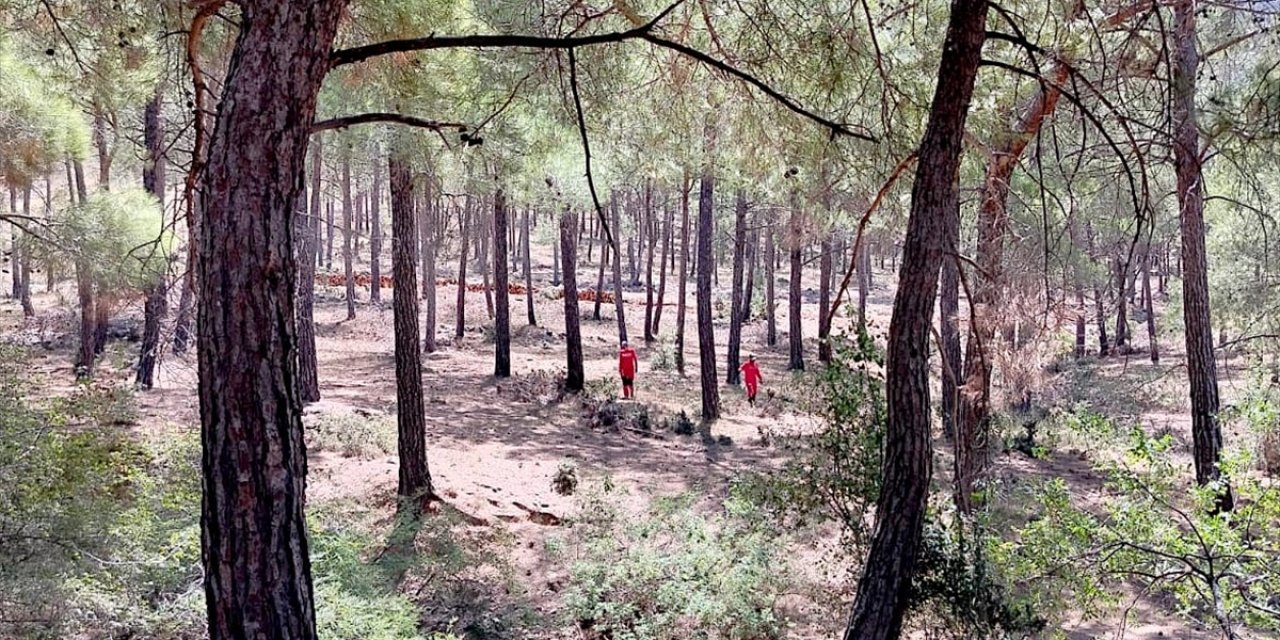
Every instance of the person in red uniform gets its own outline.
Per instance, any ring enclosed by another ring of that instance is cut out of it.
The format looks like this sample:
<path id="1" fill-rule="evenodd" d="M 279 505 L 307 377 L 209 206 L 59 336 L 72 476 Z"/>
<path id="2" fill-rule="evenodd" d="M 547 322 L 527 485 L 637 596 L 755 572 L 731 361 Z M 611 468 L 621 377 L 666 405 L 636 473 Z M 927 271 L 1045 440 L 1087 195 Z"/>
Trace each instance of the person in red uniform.
<path id="1" fill-rule="evenodd" d="M 634 399 L 634 380 L 638 371 L 638 358 L 635 350 L 633 350 L 624 339 L 621 343 L 619 354 L 619 371 L 622 382 L 623 399 Z"/>
<path id="2" fill-rule="evenodd" d="M 763 381 L 758 365 L 755 359 L 754 355 L 749 355 L 747 361 L 739 368 L 741 369 L 749 403 L 754 406 L 759 386 Z"/>

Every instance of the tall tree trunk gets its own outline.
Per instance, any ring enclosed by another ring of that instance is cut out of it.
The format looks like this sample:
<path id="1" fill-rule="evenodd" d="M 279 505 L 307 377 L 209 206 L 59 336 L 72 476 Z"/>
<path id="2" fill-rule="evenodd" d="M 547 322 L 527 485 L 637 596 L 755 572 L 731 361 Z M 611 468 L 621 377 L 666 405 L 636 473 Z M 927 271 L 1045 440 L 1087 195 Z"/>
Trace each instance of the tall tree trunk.
<path id="1" fill-rule="evenodd" d="M 602 321 L 602 311 L 605 277 L 605 266 L 608 261 L 609 245 L 606 240 L 601 246 L 601 257 L 598 266 L 597 282 L 595 290 L 596 294 L 593 307 L 592 319 L 597 322 Z"/>
<path id="2" fill-rule="evenodd" d="M 830 232 L 825 232 L 821 241 L 819 263 L 820 267 L 819 286 L 819 361 L 825 364 L 830 363 L 832 355 L 830 336 L 831 278 L 834 270 L 832 264 L 834 250 Z"/>
<path id="3" fill-rule="evenodd" d="M 437 351 L 437 315 L 436 268 L 435 257 L 436 247 L 433 223 L 435 219 L 432 192 L 433 181 L 429 176 L 422 180 L 423 187 L 421 212 L 418 218 L 421 224 L 420 237 L 422 266 L 424 275 L 422 291 L 426 306 L 423 339 L 423 351 L 428 354 Z"/>
<path id="4" fill-rule="evenodd" d="M 10 229 L 11 282 L 11 299 L 21 299 L 22 275 L 20 268 L 19 259 L 21 254 L 20 245 L 21 247 L 20 237 L 21 229 L 17 223 L 10 222 Z M 17 207 L 17 191 L 13 185 L 8 185 L 9 211 L 13 215 L 19 213 Z"/>
<path id="5" fill-rule="evenodd" d="M 313 2 L 242 2 L 239 31 L 202 180 L 204 201 L 199 238 L 199 273 L 198 320 L 199 392 L 203 450 L 202 557 L 210 640 L 310 640 L 317 637 L 304 506 L 306 454 L 297 385 L 292 220 L 303 179 L 308 133 L 345 0 L 320 0 Z"/>
<path id="6" fill-rule="evenodd" d="M 613 273 L 615 304 L 615 312 L 618 329 L 618 338 L 620 342 L 628 341 L 628 337 L 625 314 L 621 265 L 621 251 L 613 251 Z M 612 213 L 612 221 L 613 229 L 617 230 L 621 228 L 620 221 L 621 221 L 617 195 L 616 192 L 610 200 L 610 206 Z M 618 237 L 615 232 L 615 239 Z"/>
<path id="7" fill-rule="evenodd" d="M 459 213 L 460 234 L 459 235 L 460 249 L 456 303 L 456 319 L 455 336 L 456 340 L 460 340 L 464 337 L 466 312 L 466 279 L 468 255 L 468 240 L 471 230 L 472 206 L 471 197 L 467 195 L 463 207 Z"/>
<path id="8" fill-rule="evenodd" d="M 345 278 L 345 290 L 347 313 L 347 320 L 353 320 L 356 316 L 356 293 L 353 258 L 353 207 L 350 159 L 349 155 L 342 160 L 341 174 L 343 241 L 343 250 L 342 255 Z"/>
<path id="9" fill-rule="evenodd" d="M 397 491 L 400 512 L 416 516 L 420 513 L 422 501 L 434 494 L 427 458 L 425 437 L 426 425 L 419 340 L 419 306 L 417 294 L 417 230 L 413 181 L 408 163 L 399 148 L 393 148 L 387 162 L 391 195 L 393 296 L 393 311 L 399 470 Z M 374 238 L 379 236 L 376 209 L 373 205 L 370 222 Z M 376 185 L 373 192 L 376 203 L 379 191 Z"/>
<path id="10" fill-rule="evenodd" d="M 730 322 L 727 352 L 726 384 L 740 385 L 740 368 L 742 320 L 744 266 L 747 226 L 747 204 L 745 195 L 740 189 L 736 195 L 734 243 L 732 269 Z"/>
<path id="11" fill-rule="evenodd" d="M 97 352 L 97 315 L 95 306 L 94 285 L 89 264 L 85 257 L 76 257 L 75 264 L 78 300 L 80 309 L 80 343 L 77 364 L 77 377 L 84 378 L 92 377 Z M 83 164 L 79 159 L 72 162 L 77 201 L 82 204 L 87 201 L 88 194 L 84 176 Z M 30 187 L 24 192 L 24 210 L 29 210 Z"/>
<path id="12" fill-rule="evenodd" d="M 479 229 L 480 233 L 480 241 L 478 257 L 478 265 L 481 271 L 482 278 L 483 292 L 486 304 L 487 317 L 492 321 L 495 317 L 495 313 L 493 293 L 493 284 L 490 277 L 491 267 L 489 256 L 494 244 L 492 235 L 494 231 L 495 221 L 492 214 L 487 216 L 482 214 L 486 209 L 482 200 L 481 206 L 478 210 L 482 216 L 478 221 L 483 224 Z"/>
<path id="13" fill-rule="evenodd" d="M 956 432 L 957 411 L 959 400 L 959 383 L 962 366 L 962 352 L 960 332 L 958 327 L 959 311 L 959 269 L 955 259 L 944 256 L 941 269 L 939 313 L 942 368 L 941 383 L 941 414 L 943 435 L 948 439 L 954 439 Z"/>
<path id="14" fill-rule="evenodd" d="M 844 640 L 890 640 L 900 637 L 918 559 L 932 472 L 932 454 L 929 391 L 928 341 L 939 272 L 946 248 L 956 246 L 956 237 L 947 237 L 949 230 L 958 227 L 947 219 L 958 214 L 957 177 L 964 127 L 985 37 L 987 0 L 953 0 L 938 78 L 925 135 L 920 147 L 901 270 L 889 332 L 886 368 L 887 425 L 883 449 L 882 490 L 877 502 L 876 530 L 857 590 L 857 595 Z"/>
<path id="15" fill-rule="evenodd" d="M 1183 299 L 1188 378 L 1192 411 L 1193 453 L 1197 482 L 1201 485 L 1222 481 L 1220 462 L 1223 442 L 1219 418 L 1219 399 L 1213 343 L 1205 242 L 1204 195 L 1201 146 L 1195 109 L 1196 83 L 1200 57 L 1197 47 L 1196 7 L 1192 0 L 1177 0 L 1174 4 L 1174 31 L 1171 107 L 1174 136 L 1174 160 L 1180 209 L 1181 255 L 1183 270 Z M 1230 486 L 1223 483 L 1216 505 L 1222 511 L 1233 510 L 1234 500 Z"/>
<path id="16" fill-rule="evenodd" d="M 377 162 L 380 158 L 376 157 L 377 149 L 375 147 L 374 169 L 368 211 L 369 218 L 370 280 L 370 302 L 375 303 L 381 303 L 381 257 L 383 241 L 381 223 L 381 214 L 380 207 L 382 195 L 381 190 L 381 174 L 376 168 Z M 415 266 L 415 287 L 409 290 L 416 297 L 416 263 Z M 416 230 L 416 219 L 413 224 Z M 412 209 L 412 200 L 410 205 Z"/>
<path id="17" fill-rule="evenodd" d="M 335 213 L 332 202 L 327 203 L 326 220 L 326 249 L 325 260 L 326 270 L 331 272 L 333 269 L 333 260 L 335 243 L 336 229 Z"/>
<path id="18" fill-rule="evenodd" d="M 775 290 L 776 282 L 776 268 L 778 257 L 776 238 L 776 232 L 772 227 L 766 230 L 765 285 L 764 301 L 766 318 L 766 346 L 773 347 L 777 345 L 776 294 Z"/>
<path id="19" fill-rule="evenodd" d="M 1128 315 L 1128 305 L 1129 299 L 1127 269 L 1123 260 L 1116 258 L 1114 271 L 1117 290 L 1117 311 L 1115 337 L 1113 348 L 1116 353 L 1121 354 L 1130 353 Z"/>
<path id="20" fill-rule="evenodd" d="M 557 287 L 563 285 L 563 279 L 561 273 L 561 250 L 559 240 L 552 241 L 553 259 L 552 287 Z"/>
<path id="21" fill-rule="evenodd" d="M 1160 351 L 1156 323 L 1154 305 L 1152 298 L 1151 276 L 1150 278 L 1152 254 L 1151 255 L 1149 244 L 1143 256 L 1142 286 L 1149 343 L 1149 355 L 1153 364 L 1158 364 L 1160 359 Z"/>
<path id="22" fill-rule="evenodd" d="M 654 310 L 654 269 L 655 247 L 657 240 L 655 217 L 652 200 L 652 184 L 645 183 L 643 210 L 644 226 L 647 230 L 645 235 L 647 252 L 645 278 L 646 300 L 644 331 L 644 338 L 646 343 L 651 343 L 655 339 L 653 326 Z"/>
<path id="23" fill-rule="evenodd" d="M 751 232 L 746 248 L 746 274 L 743 289 L 742 302 L 739 317 L 741 323 L 747 323 L 751 321 L 756 269 L 758 260 L 758 247 L 759 231 L 756 229 Z"/>
<path id="24" fill-rule="evenodd" d="M 663 204 L 666 214 L 662 221 L 661 248 L 659 266 L 659 280 L 656 307 L 654 311 L 652 323 L 652 332 L 660 335 L 661 318 L 665 302 L 668 271 L 668 262 L 672 258 L 670 250 L 673 213 L 666 195 L 663 195 Z"/>
<path id="25" fill-rule="evenodd" d="M 1110 348 L 1108 334 L 1106 326 L 1106 318 L 1103 291 L 1095 280 L 1093 288 L 1096 316 L 1096 321 L 1099 333 L 1099 355 L 1106 357 L 1110 352 Z M 1095 251 L 1094 233 L 1090 222 L 1086 222 L 1085 229 L 1088 253 L 1096 262 L 1097 258 Z"/>
<path id="26" fill-rule="evenodd" d="M 155 279 L 145 291 L 144 314 L 144 324 L 135 381 L 141 388 L 150 389 L 154 387 L 154 372 L 160 344 L 161 325 L 167 312 L 167 275 L 163 272 L 155 274 Z M 147 153 L 143 168 L 143 188 L 157 198 L 163 211 L 165 194 L 164 123 L 161 112 L 162 96 L 158 91 L 147 104 L 144 111 L 144 143 Z"/>
<path id="27" fill-rule="evenodd" d="M 535 301 L 531 267 L 530 219 L 530 211 L 527 207 L 523 213 L 523 225 L 522 238 L 523 246 L 521 250 L 523 257 L 523 267 L 526 291 L 525 295 L 526 303 L 527 319 L 529 326 L 537 326 L 535 311 Z"/>
<path id="28" fill-rule="evenodd" d="M 24 317 L 34 317 L 35 313 L 31 298 L 31 282 L 30 271 L 31 249 L 29 245 L 31 238 L 25 238 L 21 248 L 20 258 L 16 260 L 13 269 L 15 283 L 19 285 L 16 295 L 23 308 Z M 23 189 L 22 210 L 23 215 L 30 220 L 30 186 Z M 16 204 L 14 201 L 15 191 L 11 189 L 11 209 L 16 208 Z M 19 229 L 14 226 L 15 239 Z"/>
<path id="29" fill-rule="evenodd" d="M 319 401 L 320 397 L 314 316 L 315 280 L 319 242 L 318 234 L 322 209 L 322 169 L 323 165 L 322 134 L 315 134 L 310 141 L 310 202 L 299 196 L 300 213 L 294 227 L 300 243 L 297 259 L 298 270 L 297 299 L 298 378 L 300 400 L 305 404 Z M 305 214 L 309 204 L 309 215 Z"/>
<path id="30" fill-rule="evenodd" d="M 107 138 L 108 123 L 105 115 L 100 106 L 95 102 L 93 106 L 92 139 L 97 152 L 99 177 L 98 187 L 103 190 L 110 190 L 112 158 L 111 150 Z"/>
<path id="31" fill-rule="evenodd" d="M 788 245 L 790 260 L 789 289 L 789 370 L 804 370 L 802 322 L 802 274 L 803 230 L 801 222 L 801 215 L 797 198 L 793 192 L 792 203 L 793 208 L 788 236 Z"/>
<path id="32" fill-rule="evenodd" d="M 494 295 L 496 299 L 495 338 L 495 364 L 494 375 L 498 378 L 506 378 L 511 376 L 510 337 L 510 312 L 508 278 L 508 215 L 506 199 L 503 191 L 500 187 L 494 195 L 493 222 L 493 253 Z"/>
<path id="33" fill-rule="evenodd" d="M 688 277 L 690 217 L 689 204 L 691 186 L 689 173 L 687 169 L 683 176 L 681 191 L 681 250 L 679 260 L 677 302 L 677 324 L 674 349 L 677 371 L 683 376 L 685 372 L 684 346 L 685 342 L 685 323 L 687 308 L 687 297 L 686 293 Z"/>
<path id="34" fill-rule="evenodd" d="M 715 356 L 715 345 L 711 298 L 712 294 L 712 271 L 715 265 L 712 253 L 712 245 L 714 230 L 714 179 L 709 170 L 705 170 L 700 181 L 699 211 L 697 244 L 698 258 L 697 289 L 697 315 L 701 392 L 702 418 L 708 424 L 720 416 L 720 401 Z"/>
<path id="35" fill-rule="evenodd" d="M 870 289 L 872 285 L 872 261 L 869 248 L 865 245 L 859 248 L 859 254 L 854 258 L 860 262 L 857 267 L 858 301 L 858 323 L 859 331 L 865 331 L 867 324 L 867 305 Z"/>
<path id="36" fill-rule="evenodd" d="M 580 320 L 580 308 L 577 292 L 577 259 L 575 237 L 575 230 L 578 226 L 576 216 L 567 207 L 560 222 L 560 244 L 564 267 L 563 271 L 566 349 L 567 355 L 566 390 L 575 393 L 583 390 L 585 381 Z"/>

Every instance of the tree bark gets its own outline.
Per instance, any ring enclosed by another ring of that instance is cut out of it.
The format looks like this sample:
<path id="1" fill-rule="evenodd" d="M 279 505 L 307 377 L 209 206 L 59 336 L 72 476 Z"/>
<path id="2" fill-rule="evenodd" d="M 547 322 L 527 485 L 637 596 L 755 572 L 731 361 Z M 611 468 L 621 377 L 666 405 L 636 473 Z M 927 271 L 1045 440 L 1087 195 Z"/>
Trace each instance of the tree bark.
<path id="1" fill-rule="evenodd" d="M 1118 293 L 1115 337 L 1113 349 L 1117 354 L 1126 354 L 1130 352 L 1129 338 L 1128 305 L 1130 297 L 1126 265 L 1119 257 L 1115 259 L 1115 280 Z"/>
<path id="2" fill-rule="evenodd" d="M 1095 303 L 1096 321 L 1099 333 L 1099 355 L 1104 357 L 1111 353 L 1106 325 L 1106 319 L 1103 292 L 1095 280 L 1093 290 Z M 1090 222 L 1086 222 L 1086 228 L 1087 252 L 1096 262 L 1097 258 L 1095 251 L 1094 233 Z"/>
<path id="3" fill-rule="evenodd" d="M 859 254 L 854 258 L 860 262 L 857 268 L 858 300 L 858 326 L 860 331 L 865 331 L 867 324 L 867 304 L 872 281 L 871 273 L 873 264 L 868 246 L 859 247 Z"/>
<path id="4" fill-rule="evenodd" d="M 160 272 L 153 283 L 145 290 L 144 323 L 135 383 L 143 389 L 151 389 L 154 385 L 154 372 L 160 344 L 161 325 L 167 312 L 167 290 L 166 274 Z M 162 96 L 157 92 L 144 108 L 144 143 L 147 153 L 143 168 L 143 188 L 159 200 L 162 212 L 165 195 L 164 126 L 161 112 Z"/>
<path id="5" fill-rule="evenodd" d="M 381 256 L 383 243 L 380 206 L 382 197 L 381 186 L 381 174 L 376 168 L 378 158 L 375 151 L 375 167 L 369 199 L 368 214 L 369 218 L 370 280 L 370 303 L 381 303 Z M 416 263 L 415 266 L 415 287 L 409 290 L 416 296 Z"/>
<path id="6" fill-rule="evenodd" d="M 426 306 L 423 339 L 423 353 L 434 353 L 437 349 L 437 312 L 436 271 L 435 254 L 436 250 L 434 229 L 432 227 L 435 219 L 432 192 L 432 179 L 428 177 L 422 180 L 423 189 L 421 213 L 418 218 L 421 224 L 420 235 L 422 268 L 424 274 L 422 291 Z"/>
<path id="7" fill-rule="evenodd" d="M 932 469 L 929 390 L 928 341 L 938 278 L 946 247 L 956 246 L 956 238 L 946 235 L 959 225 L 949 223 L 948 217 L 958 215 L 957 176 L 965 121 L 981 56 L 988 5 L 985 0 L 953 0 L 936 89 L 919 154 L 901 270 L 889 332 L 886 368 L 887 429 L 885 433 L 882 490 L 877 503 L 876 530 L 857 590 L 857 595 L 844 640 L 888 640 L 900 637 L 920 547 Z"/>
<path id="8" fill-rule="evenodd" d="M 744 267 L 747 226 L 747 208 L 746 195 L 741 191 L 737 192 L 735 206 L 735 227 L 732 269 L 730 322 L 727 352 L 726 384 L 740 385 L 741 346 Z"/>
<path id="9" fill-rule="evenodd" d="M 313 2 L 242 2 L 239 31 L 202 181 L 205 204 L 199 236 L 198 356 L 203 458 L 202 553 L 210 640 L 309 640 L 317 637 L 304 504 L 306 457 L 297 381 L 292 220 L 304 176 L 304 160 L 319 87 L 329 66 L 328 57 L 346 1 L 320 0 Z"/>
<path id="10" fill-rule="evenodd" d="M 662 221 L 661 248 L 659 266 L 659 279 L 656 308 L 654 309 L 651 332 L 656 335 L 660 333 L 661 318 L 665 302 L 669 260 L 672 258 L 670 248 L 673 213 L 666 195 L 664 193 L 663 204 L 666 214 Z"/>
<path id="11" fill-rule="evenodd" d="M 92 376 L 97 353 L 97 315 L 95 306 L 94 283 L 92 278 L 90 266 L 84 257 L 76 257 L 75 264 L 78 300 L 80 309 L 80 340 L 77 364 L 77 378 L 87 378 Z M 74 175 L 74 185 L 78 202 L 82 205 L 87 201 L 88 194 L 84 176 L 83 163 L 75 159 L 72 163 Z M 29 210 L 30 186 L 24 193 L 24 210 Z"/>
<path id="12" fill-rule="evenodd" d="M 606 241 L 601 243 L 601 256 L 598 265 L 598 270 L 596 288 L 596 294 L 593 307 L 592 319 L 597 322 L 602 321 L 602 310 L 606 264 L 608 261 L 609 245 Z"/>
<path id="13" fill-rule="evenodd" d="M 714 229 L 714 178 L 709 171 L 704 171 L 700 181 L 699 211 L 697 244 L 698 258 L 697 289 L 697 316 L 700 370 L 702 417 L 706 424 L 719 418 L 720 412 L 720 401 L 715 356 L 715 343 L 712 310 L 712 271 L 714 267 L 712 248 Z"/>
<path id="14" fill-rule="evenodd" d="M 653 325 L 654 309 L 654 269 L 655 247 L 657 240 L 655 217 L 653 209 L 651 184 L 646 183 L 644 190 L 644 199 L 642 215 L 644 219 L 643 226 L 647 229 L 644 246 L 647 250 L 645 278 L 646 302 L 644 328 L 644 339 L 647 344 L 655 340 Z"/>
<path id="15" fill-rule="evenodd" d="M 326 218 L 326 249 L 325 260 L 326 270 L 331 272 L 333 269 L 333 261 L 336 231 L 337 230 L 334 209 L 331 202 L 327 203 Z"/>
<path id="16" fill-rule="evenodd" d="M 530 220 L 530 211 L 527 207 L 523 213 L 523 225 L 522 238 L 523 246 L 521 250 L 523 257 L 523 268 L 526 291 L 525 295 L 528 326 L 537 326 L 535 311 L 535 301 L 531 265 Z"/>
<path id="17" fill-rule="evenodd" d="M 1174 132 L 1174 161 L 1180 210 L 1181 252 L 1183 276 L 1183 299 L 1188 378 L 1192 410 L 1193 452 L 1197 483 L 1203 485 L 1223 481 L 1217 501 L 1218 510 L 1229 511 L 1235 506 L 1231 487 L 1225 483 L 1219 466 L 1223 444 L 1219 415 L 1219 400 L 1212 330 L 1205 241 L 1203 159 L 1195 109 L 1196 81 L 1200 58 L 1197 48 L 1196 6 L 1192 0 L 1177 0 L 1174 4 L 1174 30 L 1171 106 Z"/>
<path id="18" fill-rule="evenodd" d="M 793 209 L 789 226 L 788 245 L 790 260 L 789 289 L 789 370 L 804 370 L 802 320 L 802 286 L 803 248 L 801 215 L 797 198 L 793 192 L 792 201 Z"/>
<path id="19" fill-rule="evenodd" d="M 776 293 L 775 289 L 776 283 L 776 274 L 775 270 L 777 263 L 778 255 L 775 231 L 772 227 L 766 230 L 765 287 L 764 299 L 766 319 L 766 346 L 773 347 L 777 345 Z"/>
<path id="20" fill-rule="evenodd" d="M 301 243 L 298 251 L 297 318 L 298 353 L 298 379 L 300 400 L 305 404 L 316 402 L 320 399 L 314 316 L 315 279 L 319 241 L 318 234 L 322 209 L 322 169 L 323 165 L 322 134 L 315 134 L 310 141 L 310 201 L 299 198 L 300 214 L 305 214 L 306 207 L 309 203 L 309 215 L 300 215 L 294 226 Z"/>
<path id="21" fill-rule="evenodd" d="M 467 196 L 463 207 L 459 213 L 460 234 L 459 235 L 460 249 L 456 303 L 456 316 L 455 339 L 460 340 L 464 337 L 466 313 L 466 280 L 468 255 L 468 248 L 472 214 L 472 206 L 471 197 Z"/>
<path id="22" fill-rule="evenodd" d="M 428 465 L 425 438 L 426 425 L 419 334 L 419 306 L 417 294 L 417 231 L 413 181 L 408 163 L 398 149 L 393 149 L 387 162 L 391 195 L 393 295 L 393 311 L 399 470 L 397 493 L 400 513 L 418 516 L 423 500 L 435 494 Z M 371 207 L 371 228 L 377 234 L 376 207 Z M 374 192 L 376 201 L 378 190 L 375 185 Z"/>
<path id="23" fill-rule="evenodd" d="M 746 266 L 746 274 L 743 289 L 742 302 L 739 317 L 741 323 L 745 324 L 750 322 L 752 318 L 752 309 L 756 270 L 758 259 L 758 246 L 759 232 L 757 228 L 751 232 L 746 247 L 746 255 L 744 259 Z"/>
<path id="24" fill-rule="evenodd" d="M 342 160 L 341 174 L 343 241 L 343 250 L 342 255 L 345 278 L 345 290 L 347 313 L 347 320 L 353 320 L 356 316 L 356 293 L 353 258 L 353 207 L 350 159 L 349 155 Z"/>
<path id="25" fill-rule="evenodd" d="M 494 333 L 495 337 L 495 364 L 494 375 L 498 378 L 506 378 L 511 376 L 510 342 L 510 312 L 508 278 L 508 215 L 506 199 L 503 191 L 500 187 L 494 195 L 493 224 L 493 257 L 494 291 L 496 312 Z"/>
<path id="26" fill-rule="evenodd" d="M 677 324 L 674 349 L 674 355 L 677 371 L 683 376 L 685 372 L 684 346 L 685 342 L 685 329 L 687 310 L 687 297 L 686 293 L 688 276 L 690 216 L 689 209 L 689 202 L 691 187 L 689 172 L 686 170 L 683 175 L 681 197 L 681 252 L 679 257 L 677 303 Z"/>
<path id="27" fill-rule="evenodd" d="M 570 392 L 582 392 L 585 381 L 580 321 L 580 310 L 577 285 L 577 261 L 575 233 L 578 226 L 576 217 L 571 210 L 566 209 L 560 223 L 560 250 L 563 257 L 563 269 L 566 350 L 567 356 L 566 390 Z"/>
<path id="28" fill-rule="evenodd" d="M 942 368 L 941 383 L 941 418 L 943 434 L 948 439 L 954 439 L 956 432 L 957 409 L 959 401 L 959 381 L 961 376 L 962 358 L 961 338 L 958 325 L 959 313 L 959 271 L 955 258 L 944 257 L 941 268 L 939 315 Z"/>
<path id="29" fill-rule="evenodd" d="M 1149 244 L 1143 258 L 1142 283 L 1146 320 L 1149 342 L 1149 355 L 1153 364 L 1159 364 L 1160 352 L 1152 292 L 1150 272 L 1152 257 Z"/>
<path id="30" fill-rule="evenodd" d="M 624 342 L 628 340 L 627 326 L 626 326 L 621 265 L 621 251 L 613 251 L 613 278 L 615 301 L 615 310 L 619 341 Z M 611 197 L 610 204 L 612 215 L 612 225 L 615 230 L 621 229 L 620 220 L 621 222 L 617 193 Z"/>
<path id="31" fill-rule="evenodd" d="M 820 267 L 819 286 L 819 361 L 825 364 L 830 363 L 832 356 L 830 338 L 831 278 L 834 270 L 832 264 L 834 250 L 830 232 L 824 232 L 823 239 L 820 244 L 820 250 L 819 263 Z"/>
<path id="32" fill-rule="evenodd" d="M 484 216 L 485 206 L 482 198 L 482 204 L 477 211 L 482 217 L 477 220 L 473 220 L 473 224 L 480 221 L 480 241 L 478 255 L 478 265 L 481 271 L 483 293 L 486 304 L 487 319 L 493 320 L 495 315 L 493 292 L 493 283 L 491 279 L 491 265 L 489 257 L 490 252 L 494 250 L 493 234 L 495 225 L 495 221 L 492 215 Z"/>

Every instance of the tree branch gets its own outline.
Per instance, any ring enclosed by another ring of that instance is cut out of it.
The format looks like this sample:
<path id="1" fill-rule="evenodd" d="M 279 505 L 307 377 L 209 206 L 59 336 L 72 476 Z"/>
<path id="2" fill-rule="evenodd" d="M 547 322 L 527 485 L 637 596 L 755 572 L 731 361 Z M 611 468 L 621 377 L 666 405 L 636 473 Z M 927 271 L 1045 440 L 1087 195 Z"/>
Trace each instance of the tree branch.
<path id="1" fill-rule="evenodd" d="M 345 128 L 356 125 L 370 123 L 393 123 L 439 131 L 454 129 L 464 133 L 468 128 L 466 124 L 459 123 L 434 121 L 403 114 L 379 112 L 373 112 L 318 121 L 313 124 L 310 130 L 313 134 L 321 131 Z"/>
<path id="2" fill-rule="evenodd" d="M 601 205 L 595 185 L 591 163 L 591 154 L 585 119 L 578 88 L 575 49 L 569 48 L 568 53 L 570 76 L 570 85 L 576 113 L 578 128 L 581 136 L 585 157 L 585 171 L 589 189 L 598 218 L 610 249 L 616 252 L 617 248 Z"/>

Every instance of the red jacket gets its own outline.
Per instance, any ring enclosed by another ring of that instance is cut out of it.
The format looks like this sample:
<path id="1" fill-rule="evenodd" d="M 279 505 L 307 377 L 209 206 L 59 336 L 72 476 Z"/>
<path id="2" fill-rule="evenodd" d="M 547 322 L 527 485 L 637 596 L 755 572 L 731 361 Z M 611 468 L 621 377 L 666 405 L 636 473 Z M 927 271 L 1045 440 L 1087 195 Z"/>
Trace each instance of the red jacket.
<path id="1" fill-rule="evenodd" d="M 757 385 L 762 382 L 762 377 L 757 363 L 752 361 L 748 361 L 741 366 L 744 377 L 745 383 L 749 385 Z"/>
<path id="2" fill-rule="evenodd" d="M 631 347 L 621 348 L 619 354 L 619 372 L 621 376 L 630 378 L 634 377 L 638 369 L 638 361 L 636 351 Z"/>

